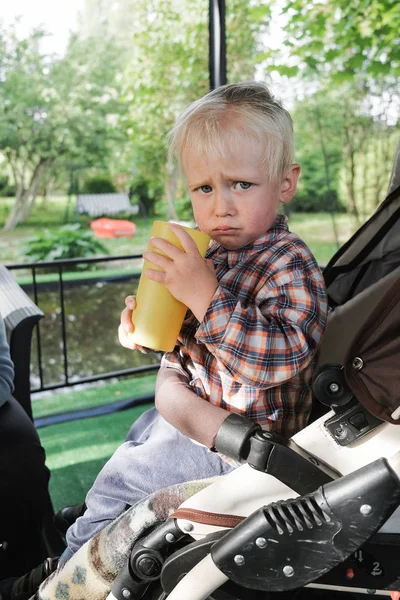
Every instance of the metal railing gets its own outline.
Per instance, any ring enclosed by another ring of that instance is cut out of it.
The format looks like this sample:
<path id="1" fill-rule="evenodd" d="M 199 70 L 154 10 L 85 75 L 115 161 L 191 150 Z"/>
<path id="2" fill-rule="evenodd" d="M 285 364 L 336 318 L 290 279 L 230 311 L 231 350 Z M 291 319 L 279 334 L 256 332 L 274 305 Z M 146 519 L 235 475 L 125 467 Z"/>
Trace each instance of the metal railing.
<path id="1" fill-rule="evenodd" d="M 148 364 L 124 369 L 102 372 L 95 375 L 70 378 L 69 371 L 68 337 L 66 323 L 65 298 L 65 287 L 72 284 L 76 285 L 99 281 L 99 279 L 108 281 L 117 279 L 132 278 L 139 279 L 139 274 L 128 270 L 126 275 L 115 275 L 110 268 L 110 275 L 95 276 L 74 280 L 69 278 L 67 283 L 64 277 L 67 270 L 82 264 L 86 265 L 143 259 L 141 254 L 133 254 L 131 255 L 108 256 L 47 261 L 42 261 L 20 264 L 9 264 L 5 266 L 11 271 L 30 271 L 31 275 L 32 299 L 38 307 L 42 309 L 40 300 L 39 287 L 43 282 L 38 283 L 38 271 L 43 269 L 56 270 L 57 274 L 61 327 L 61 340 L 63 359 L 63 382 L 46 384 L 44 380 L 43 365 L 43 352 L 40 329 L 40 321 L 36 326 L 36 350 L 38 365 L 38 370 L 40 385 L 30 390 L 33 393 L 57 389 L 114 378 L 119 378 L 136 374 L 154 371 L 159 368 L 159 363 Z M 27 288 L 25 284 L 21 286 Z"/>

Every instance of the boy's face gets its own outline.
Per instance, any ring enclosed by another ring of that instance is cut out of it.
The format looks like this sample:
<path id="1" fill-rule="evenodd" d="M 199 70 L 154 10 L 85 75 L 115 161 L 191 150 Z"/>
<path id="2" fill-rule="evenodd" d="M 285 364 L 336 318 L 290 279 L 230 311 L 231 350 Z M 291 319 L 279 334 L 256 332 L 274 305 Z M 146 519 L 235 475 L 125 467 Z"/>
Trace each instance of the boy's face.
<path id="1" fill-rule="evenodd" d="M 292 165 L 278 182 L 269 182 L 267 168 L 261 164 L 262 150 L 260 145 L 248 138 L 242 137 L 239 148 L 228 149 L 223 158 L 218 159 L 199 156 L 192 148 L 188 148 L 184 161 L 184 171 L 189 189 L 196 222 L 200 229 L 228 250 L 232 250 L 242 248 L 262 235 L 274 224 L 279 202 L 288 202 L 294 194 L 300 169 L 298 165 Z"/>

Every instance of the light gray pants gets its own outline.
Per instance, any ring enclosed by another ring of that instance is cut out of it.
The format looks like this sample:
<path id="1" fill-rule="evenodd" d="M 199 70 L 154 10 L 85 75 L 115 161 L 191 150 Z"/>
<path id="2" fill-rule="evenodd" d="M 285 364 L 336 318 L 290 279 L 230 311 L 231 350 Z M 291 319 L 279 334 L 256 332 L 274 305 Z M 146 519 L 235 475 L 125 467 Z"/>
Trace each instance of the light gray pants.
<path id="1" fill-rule="evenodd" d="M 159 414 L 156 409 L 152 408 L 141 415 L 132 426 L 125 441 L 116 451 L 100 472 L 86 498 L 87 510 L 67 532 L 67 550 L 64 557 L 64 561 L 78 550 L 81 546 L 128 508 L 155 491 L 174 484 L 226 474 L 236 468 L 221 459 L 218 454 L 194 442 L 182 434 Z"/>

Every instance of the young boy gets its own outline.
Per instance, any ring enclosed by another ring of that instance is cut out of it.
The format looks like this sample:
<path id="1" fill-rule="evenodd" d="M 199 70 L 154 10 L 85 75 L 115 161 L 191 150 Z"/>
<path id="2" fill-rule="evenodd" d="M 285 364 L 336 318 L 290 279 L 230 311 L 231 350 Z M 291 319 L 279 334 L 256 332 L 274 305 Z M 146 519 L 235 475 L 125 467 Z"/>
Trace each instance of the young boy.
<path id="1" fill-rule="evenodd" d="M 295 193 L 300 167 L 293 163 L 292 121 L 289 115 L 261 83 L 243 83 L 220 87 L 188 107 L 179 119 L 171 133 L 171 150 L 177 157 L 189 190 L 196 224 L 213 239 L 204 260 L 187 232 L 176 224 L 170 227 L 182 242 L 183 252 L 161 239 L 152 239 L 152 246 L 162 251 L 165 256 L 148 251 L 143 256 L 163 271 L 146 270 L 146 276 L 165 285 L 172 294 L 189 308 L 175 350 L 164 355 L 156 384 L 156 408 L 146 412 L 132 427 L 127 439 L 101 471 L 87 497 L 87 510 L 68 531 L 67 540 L 70 555 L 129 506 L 156 490 L 171 484 L 228 473 L 236 466 L 212 450 L 220 426 L 230 412 L 238 412 L 260 423 L 265 429 L 291 435 L 306 425 L 311 403 L 310 383 L 317 352 L 325 326 L 327 308 L 323 278 L 309 249 L 296 235 L 288 231 L 285 217 L 278 213 L 279 202 L 287 204 Z M 120 342 L 128 348 L 139 348 L 132 342 L 134 297 L 127 297 L 119 329 Z"/>

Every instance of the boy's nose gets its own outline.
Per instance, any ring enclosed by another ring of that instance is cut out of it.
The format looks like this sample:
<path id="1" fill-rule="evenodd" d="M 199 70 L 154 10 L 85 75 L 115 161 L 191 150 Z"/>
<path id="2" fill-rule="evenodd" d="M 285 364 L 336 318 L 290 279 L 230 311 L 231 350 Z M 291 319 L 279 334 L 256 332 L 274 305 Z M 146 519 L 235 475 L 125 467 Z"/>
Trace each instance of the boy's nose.
<path id="1" fill-rule="evenodd" d="M 232 215 L 235 211 L 234 203 L 228 190 L 220 190 L 215 193 L 214 204 L 214 211 L 217 217 L 218 216 Z"/>

